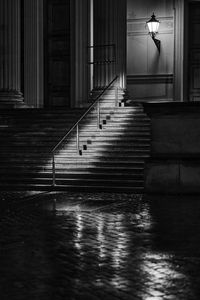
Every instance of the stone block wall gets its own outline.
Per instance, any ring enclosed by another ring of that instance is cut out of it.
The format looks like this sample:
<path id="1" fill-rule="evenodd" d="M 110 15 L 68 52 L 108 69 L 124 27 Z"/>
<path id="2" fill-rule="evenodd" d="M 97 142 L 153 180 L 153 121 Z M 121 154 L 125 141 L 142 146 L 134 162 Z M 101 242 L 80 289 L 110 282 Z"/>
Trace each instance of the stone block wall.
<path id="1" fill-rule="evenodd" d="M 151 157 L 147 163 L 145 171 L 145 189 L 147 193 L 162 193 L 166 194 L 183 193 L 200 193 L 200 103 L 196 102 L 171 102 L 159 103 L 154 102 L 144 104 L 145 110 L 151 119 Z"/>

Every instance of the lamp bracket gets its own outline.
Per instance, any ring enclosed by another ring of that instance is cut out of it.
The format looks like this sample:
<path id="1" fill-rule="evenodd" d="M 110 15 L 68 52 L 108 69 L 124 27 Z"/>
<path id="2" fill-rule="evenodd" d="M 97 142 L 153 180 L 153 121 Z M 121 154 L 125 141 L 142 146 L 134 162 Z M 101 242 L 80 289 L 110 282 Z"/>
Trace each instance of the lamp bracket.
<path id="1" fill-rule="evenodd" d="M 154 42 L 158 50 L 158 51 L 160 55 L 160 47 L 161 41 L 155 38 L 156 35 L 157 34 L 152 32 L 150 35 L 151 35 L 152 39 Z"/>

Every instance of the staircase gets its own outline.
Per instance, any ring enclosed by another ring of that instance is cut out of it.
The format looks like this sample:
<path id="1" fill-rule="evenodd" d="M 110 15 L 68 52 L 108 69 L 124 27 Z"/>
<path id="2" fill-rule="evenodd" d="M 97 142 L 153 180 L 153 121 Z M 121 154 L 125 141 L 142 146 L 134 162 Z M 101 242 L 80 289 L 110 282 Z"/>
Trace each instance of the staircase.
<path id="1" fill-rule="evenodd" d="M 105 106 L 101 108 L 101 124 L 100 129 L 97 129 L 96 118 L 96 110 L 92 111 L 83 122 L 80 128 L 80 147 L 78 153 L 76 150 L 76 134 L 72 133 L 68 142 L 65 141 L 58 150 L 55 156 L 56 170 L 56 186 L 52 187 L 52 163 L 51 150 L 78 118 L 82 114 L 82 110 L 58 111 L 50 111 L 30 109 L 16 110 L 6 110 L 1 112 L 0 121 L 0 138 L 1 142 L 0 157 L 1 168 L 0 171 L 0 189 L 13 189 L 48 190 L 46 189 L 67 190 L 101 191 L 138 192 L 142 192 L 144 188 L 143 178 L 145 160 L 149 157 L 150 145 L 150 123 L 148 117 L 144 114 L 142 106 L 139 103 L 129 107 L 111 105 L 109 100 Z"/>

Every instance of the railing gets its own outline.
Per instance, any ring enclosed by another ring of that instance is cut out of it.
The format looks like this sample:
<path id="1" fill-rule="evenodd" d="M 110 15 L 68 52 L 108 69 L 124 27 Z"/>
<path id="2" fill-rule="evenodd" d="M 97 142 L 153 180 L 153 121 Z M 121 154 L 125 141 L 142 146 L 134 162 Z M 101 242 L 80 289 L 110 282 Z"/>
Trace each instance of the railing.
<path id="1" fill-rule="evenodd" d="M 110 74 L 116 74 L 116 45 L 114 44 L 103 44 L 99 45 L 94 45 L 88 46 L 88 64 L 90 67 L 90 76 L 93 80 L 91 83 L 91 89 L 96 88 L 100 86 L 107 86 L 112 79 L 112 75 Z M 107 74 L 107 76 L 104 75 Z"/>
<path id="2" fill-rule="evenodd" d="M 116 76 L 102 91 L 96 98 L 94 101 L 78 120 L 63 137 L 56 145 L 52 150 L 51 152 L 52 154 L 52 176 L 53 186 L 57 185 L 56 184 L 56 172 L 55 157 L 55 153 L 56 151 L 59 147 L 68 137 L 73 130 L 76 129 L 76 149 L 78 154 L 79 152 L 79 127 L 80 123 L 88 114 L 92 109 L 93 108 L 97 105 L 97 128 L 100 129 L 100 99 L 104 93 L 108 90 L 111 85 L 117 80 L 118 76 Z M 117 103 L 118 97 L 118 89 L 116 86 L 115 96 L 116 102 L 114 103 Z"/>
<path id="3" fill-rule="evenodd" d="M 103 45 L 98 45 L 88 46 L 89 53 L 88 56 L 90 59 L 88 62 L 88 64 L 98 64 L 96 65 L 115 63 L 116 61 L 116 45 L 114 44 L 101 44 Z M 91 55 L 90 50 L 94 51 L 91 60 Z"/>

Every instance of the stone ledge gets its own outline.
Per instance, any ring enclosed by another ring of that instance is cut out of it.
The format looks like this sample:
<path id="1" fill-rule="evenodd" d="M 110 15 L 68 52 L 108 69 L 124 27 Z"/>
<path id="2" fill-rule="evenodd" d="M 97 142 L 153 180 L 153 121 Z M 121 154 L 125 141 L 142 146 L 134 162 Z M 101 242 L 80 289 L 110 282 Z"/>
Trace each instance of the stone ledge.
<path id="1" fill-rule="evenodd" d="M 147 166 L 145 173 L 145 191 L 148 193 L 177 194 L 175 193 L 186 194 L 200 193 L 200 161 L 196 162 L 197 161 L 187 161 L 189 162 L 178 160 L 180 161 L 170 160 L 164 161 L 151 161 Z"/>
<path id="2" fill-rule="evenodd" d="M 192 113 L 200 113 L 200 102 L 190 102 L 170 101 L 161 101 L 163 102 L 157 101 L 151 101 L 143 104 L 145 113 L 146 113 L 150 116 L 154 116 L 158 114 L 164 115 L 166 114 L 175 115 L 173 114 Z"/>

